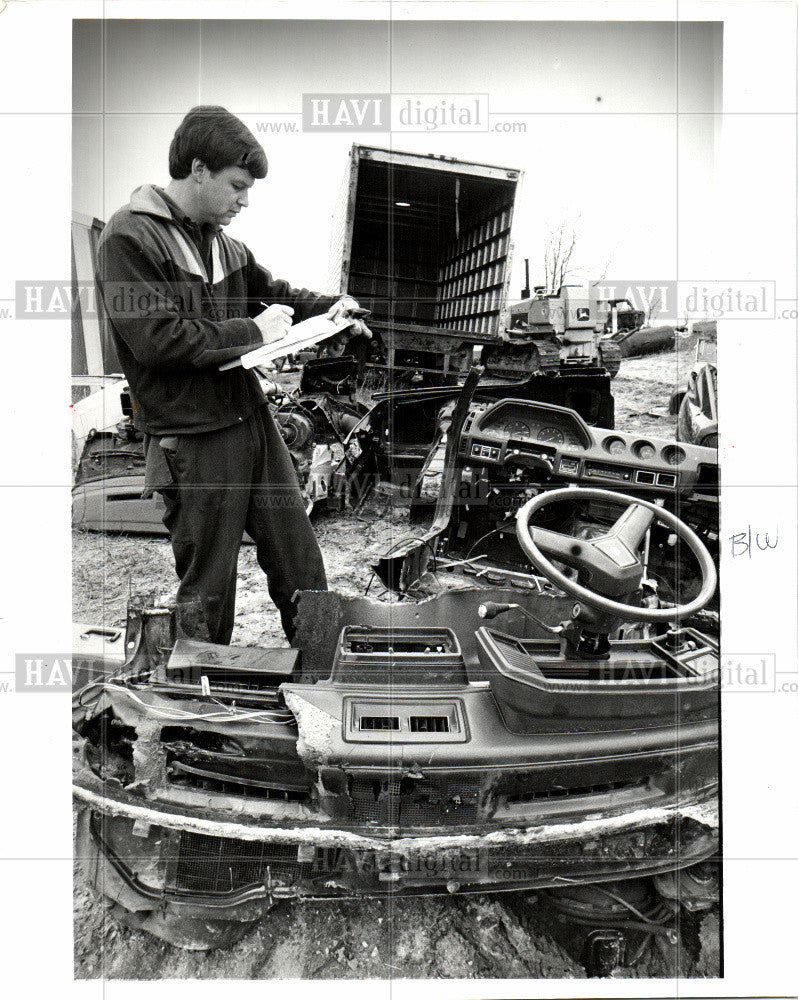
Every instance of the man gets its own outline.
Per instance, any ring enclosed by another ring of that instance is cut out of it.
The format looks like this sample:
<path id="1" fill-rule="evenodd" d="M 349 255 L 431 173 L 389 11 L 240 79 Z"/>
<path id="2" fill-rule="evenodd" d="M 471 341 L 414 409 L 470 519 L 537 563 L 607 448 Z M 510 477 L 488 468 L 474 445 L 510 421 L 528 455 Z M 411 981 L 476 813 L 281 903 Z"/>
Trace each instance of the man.
<path id="1" fill-rule="evenodd" d="M 191 109 L 176 131 L 169 152 L 170 184 L 164 189 L 145 184 L 132 194 L 130 204 L 113 214 L 100 237 L 97 275 L 118 355 L 134 401 L 135 424 L 145 434 L 146 487 L 163 491 L 167 507 L 164 522 L 170 533 L 179 582 L 177 605 L 201 606 L 211 642 L 229 644 L 234 621 L 238 552 L 245 529 L 251 537 L 288 639 L 294 637 L 295 591 L 327 589 L 322 556 L 307 516 L 290 455 L 271 416 L 255 373 L 238 366 L 221 373 L 218 366 L 262 345 L 284 338 L 292 322 L 322 313 L 347 315 L 358 306 L 352 298 L 335 299 L 292 287 L 258 265 L 248 248 L 221 231 L 248 203 L 248 190 L 268 172 L 265 153 L 245 124 L 221 107 L 206 106 Z M 357 321 L 352 332 L 369 334 Z"/>

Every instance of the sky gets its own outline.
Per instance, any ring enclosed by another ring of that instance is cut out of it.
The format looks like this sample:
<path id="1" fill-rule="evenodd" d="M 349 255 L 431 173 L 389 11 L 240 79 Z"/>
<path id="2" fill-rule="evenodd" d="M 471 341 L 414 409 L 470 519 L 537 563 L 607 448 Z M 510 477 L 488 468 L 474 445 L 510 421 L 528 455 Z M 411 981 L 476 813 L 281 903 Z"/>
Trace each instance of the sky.
<path id="1" fill-rule="evenodd" d="M 295 284 L 326 291 L 331 217 L 352 142 L 441 154 L 519 169 L 524 173 L 513 226 L 514 268 L 511 293 L 521 292 L 524 258 L 529 256 L 532 284 L 542 281 L 542 256 L 546 233 L 565 223 L 578 235 L 577 264 L 584 276 L 650 280 L 697 277 L 712 272 L 711 232 L 715 210 L 714 167 L 722 93 L 722 25 L 709 23 L 600 22 L 88 21 L 73 22 L 73 210 L 105 220 L 141 183 L 168 183 L 167 153 L 172 134 L 186 110 L 197 104 L 222 104 L 245 121 L 265 147 L 270 164 L 268 178 L 255 184 L 249 206 L 227 230 L 250 247 L 261 264 Z M 302 93 L 379 93 L 476 94 L 488 94 L 491 123 L 516 123 L 524 132 L 292 133 L 272 131 L 282 122 L 301 128 Z"/>

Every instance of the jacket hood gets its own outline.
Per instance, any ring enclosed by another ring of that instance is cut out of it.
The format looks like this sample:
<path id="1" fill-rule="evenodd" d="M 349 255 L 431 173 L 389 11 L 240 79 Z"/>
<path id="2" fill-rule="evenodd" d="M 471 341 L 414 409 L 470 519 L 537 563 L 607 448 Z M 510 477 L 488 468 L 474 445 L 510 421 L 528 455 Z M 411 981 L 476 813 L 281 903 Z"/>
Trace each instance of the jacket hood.
<path id="1" fill-rule="evenodd" d="M 153 215 L 171 222 L 174 221 L 172 214 L 164 200 L 154 186 L 150 184 L 145 184 L 132 191 L 129 208 L 131 212 L 136 213 Z"/>
<path id="2" fill-rule="evenodd" d="M 158 189 L 154 185 L 146 184 L 139 187 L 132 192 L 129 209 L 132 213 L 152 215 L 172 223 L 176 223 L 174 216 L 167 203 Z M 210 229 L 217 234 L 221 233 L 222 229 L 221 225 L 209 225 Z"/>

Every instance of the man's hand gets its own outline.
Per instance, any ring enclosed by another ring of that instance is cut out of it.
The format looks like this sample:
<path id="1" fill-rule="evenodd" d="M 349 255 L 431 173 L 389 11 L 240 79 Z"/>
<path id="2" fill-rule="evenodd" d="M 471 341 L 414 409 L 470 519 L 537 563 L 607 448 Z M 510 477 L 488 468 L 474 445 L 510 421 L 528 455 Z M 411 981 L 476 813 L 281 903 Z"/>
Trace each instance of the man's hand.
<path id="1" fill-rule="evenodd" d="M 345 295 L 336 302 L 327 313 L 330 319 L 335 320 L 341 318 L 350 318 L 354 321 L 351 327 L 346 331 L 347 339 L 358 336 L 363 336 L 368 339 L 372 338 L 372 333 L 359 316 L 364 316 L 368 314 L 368 310 L 362 309 L 353 297 Z"/>
<path id="2" fill-rule="evenodd" d="M 253 318 L 261 333 L 264 345 L 274 343 L 285 338 L 292 324 L 293 308 L 280 304 L 271 304 L 263 313 Z"/>

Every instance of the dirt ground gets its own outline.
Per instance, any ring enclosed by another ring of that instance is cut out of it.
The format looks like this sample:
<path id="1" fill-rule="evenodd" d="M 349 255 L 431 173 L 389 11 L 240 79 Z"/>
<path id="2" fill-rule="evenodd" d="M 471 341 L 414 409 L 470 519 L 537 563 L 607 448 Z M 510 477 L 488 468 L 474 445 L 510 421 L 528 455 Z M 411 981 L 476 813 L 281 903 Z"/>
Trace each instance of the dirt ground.
<path id="1" fill-rule="evenodd" d="M 583 978 L 586 970 L 548 935 L 545 919 L 531 894 L 486 894 L 478 896 L 319 903 L 285 902 L 278 904 L 236 946 L 208 953 L 186 952 L 109 919 L 76 862 L 74 888 L 75 977 L 123 979 L 200 978 L 244 979 L 539 978 Z M 171 596 L 177 587 L 168 541 L 75 532 L 73 550 L 73 619 L 108 626 L 124 624 L 128 592 L 145 589 Z M 370 584 L 370 596 L 388 598 L 371 578 L 371 558 L 410 531 L 406 512 L 386 497 L 374 497 L 357 516 L 351 513 L 320 516 L 313 522 L 325 557 L 330 587 L 344 594 L 361 595 Z M 613 384 L 617 428 L 672 437 L 676 419 L 667 415 L 668 396 L 685 382 L 692 356 L 672 353 L 625 361 Z M 712 913 L 692 920 L 689 946 L 680 950 L 649 947 L 635 967 L 617 974 L 626 977 L 718 975 L 718 914 Z M 240 560 L 236 626 L 232 642 L 239 645 L 279 644 L 283 636 L 251 546 L 244 546 Z"/>

